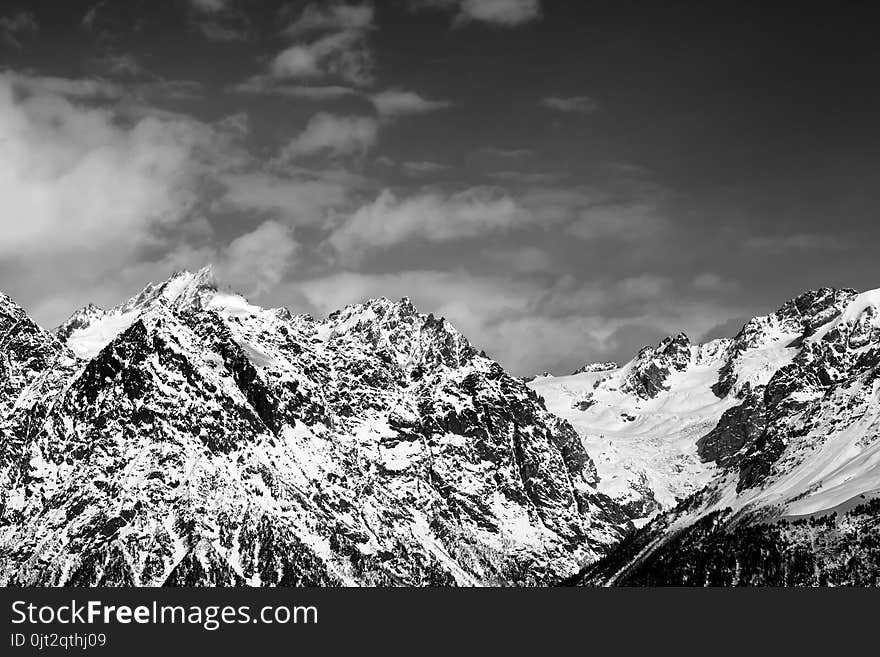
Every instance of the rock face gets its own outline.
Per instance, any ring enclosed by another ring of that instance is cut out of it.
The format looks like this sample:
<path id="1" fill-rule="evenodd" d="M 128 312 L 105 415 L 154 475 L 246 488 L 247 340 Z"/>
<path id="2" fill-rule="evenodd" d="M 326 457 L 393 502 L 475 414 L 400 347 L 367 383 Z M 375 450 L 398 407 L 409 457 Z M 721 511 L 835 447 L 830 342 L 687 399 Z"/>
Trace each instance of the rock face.
<path id="1" fill-rule="evenodd" d="M 600 372 L 608 371 L 617 369 L 620 367 L 616 362 L 610 361 L 595 363 L 587 363 L 573 372 L 572 375 L 587 373 Z"/>
<path id="2" fill-rule="evenodd" d="M 773 315 L 751 321 L 732 342 L 715 391 L 728 390 L 737 403 L 726 410 L 715 427 L 696 442 L 700 457 L 714 465 L 714 476 L 699 492 L 657 517 L 598 564 L 591 566 L 577 582 L 599 584 L 831 584 L 878 585 L 880 557 L 877 550 L 880 484 L 880 290 L 859 294 L 852 291 L 821 290 L 798 297 Z M 775 345 L 785 342 L 785 356 L 771 361 L 766 355 L 783 353 Z M 755 347 L 764 352 L 760 359 L 749 352 Z"/>
<path id="3" fill-rule="evenodd" d="M 681 333 L 676 336 L 664 339 L 656 348 L 646 347 L 641 350 L 635 360 L 631 363 L 628 374 L 624 381 L 621 389 L 625 392 L 631 393 L 643 399 L 650 399 L 670 389 L 667 381 L 673 371 L 681 372 L 688 368 L 691 360 L 691 343 L 685 334 Z"/>
<path id="4" fill-rule="evenodd" d="M 597 487 L 596 467 L 571 425 L 548 412 L 536 393 L 479 352 L 446 320 L 418 313 L 409 301 L 380 299 L 348 307 L 323 320 L 252 306 L 239 296 L 218 290 L 209 271 L 183 272 L 106 312 L 92 307 L 77 314 L 56 331 L 72 348 L 38 327 L 8 297 L 0 297 L 0 407 L 2 411 L 0 463 L 0 585 L 394 585 L 549 584 L 565 578 L 607 550 L 629 526 L 625 512 Z"/>

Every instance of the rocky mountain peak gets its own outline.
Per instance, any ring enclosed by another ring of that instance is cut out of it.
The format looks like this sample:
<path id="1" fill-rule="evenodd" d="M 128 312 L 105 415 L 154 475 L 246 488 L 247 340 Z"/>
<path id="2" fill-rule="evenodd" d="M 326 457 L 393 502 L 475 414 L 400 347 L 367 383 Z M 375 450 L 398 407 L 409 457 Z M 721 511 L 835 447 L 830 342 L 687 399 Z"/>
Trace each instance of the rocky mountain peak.
<path id="1" fill-rule="evenodd" d="M 184 270 L 176 272 L 168 279 L 160 283 L 151 283 L 140 293 L 117 308 L 124 313 L 132 310 L 145 308 L 156 302 L 162 302 L 180 308 L 189 308 L 202 305 L 205 296 L 209 296 L 218 291 L 218 287 L 212 266 L 209 265 L 195 272 Z"/>
<path id="2" fill-rule="evenodd" d="M 604 361 L 606 362 L 588 363 L 572 372 L 572 375 L 583 374 L 581 373 L 603 372 L 618 369 L 619 367 L 618 363 L 613 361 Z"/>
<path id="3" fill-rule="evenodd" d="M 0 539 L 0 583 L 145 585 L 235 583 L 256 585 L 549 583 L 573 572 L 584 559 L 594 558 L 629 528 L 627 516 L 606 496 L 597 492 L 595 466 L 570 424 L 548 413 L 539 397 L 497 363 L 476 353 L 465 337 L 443 318 L 417 312 L 409 300 L 377 299 L 348 307 L 322 320 L 254 307 L 238 296 L 218 291 L 211 275 L 206 272 L 181 272 L 102 315 L 94 310 L 95 322 L 72 331 L 68 340 L 85 360 L 67 369 L 50 369 L 53 383 L 39 389 L 40 404 L 0 418 L 18 438 L 0 444 L 0 523 L 9 528 Z"/>
<path id="4" fill-rule="evenodd" d="M 673 371 L 684 371 L 692 361 L 691 343 L 687 335 L 682 332 L 674 336 L 665 337 L 656 347 L 647 346 L 641 349 L 637 357 L 631 362 L 628 373 L 623 384 L 623 389 L 631 392 L 645 399 L 656 397 L 661 391 L 668 390 L 667 380 Z"/>

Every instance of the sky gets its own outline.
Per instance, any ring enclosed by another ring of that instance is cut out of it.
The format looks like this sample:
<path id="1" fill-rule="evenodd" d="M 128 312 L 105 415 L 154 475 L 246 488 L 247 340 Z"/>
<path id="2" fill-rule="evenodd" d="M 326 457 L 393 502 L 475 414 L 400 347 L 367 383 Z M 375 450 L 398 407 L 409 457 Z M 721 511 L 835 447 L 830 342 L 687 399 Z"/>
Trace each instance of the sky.
<path id="1" fill-rule="evenodd" d="M 343 305 L 379 296 L 410 297 L 421 311 L 445 317 L 514 373 L 569 372 L 586 362 L 629 359 L 642 346 L 683 330 L 695 341 L 734 334 L 744 322 L 815 286 L 880 288 L 876 249 L 880 233 L 880 47 L 876 38 L 877 12 L 868 2 L 796 3 L 515 0 L 385 0 L 374 2 L 71 0 L 0 1 L 0 287 L 49 328 L 88 302 L 110 307 L 177 270 L 213 264 L 219 279 L 256 303 L 324 316 Z"/>

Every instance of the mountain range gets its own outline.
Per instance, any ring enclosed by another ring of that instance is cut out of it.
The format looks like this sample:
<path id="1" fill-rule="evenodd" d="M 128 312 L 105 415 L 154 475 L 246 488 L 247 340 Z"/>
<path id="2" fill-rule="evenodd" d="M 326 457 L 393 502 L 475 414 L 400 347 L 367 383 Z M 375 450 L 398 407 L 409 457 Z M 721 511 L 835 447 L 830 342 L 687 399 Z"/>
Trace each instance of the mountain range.
<path id="1" fill-rule="evenodd" d="M 0 584 L 29 586 L 362 585 L 880 584 L 880 292 L 822 289 L 800 295 L 769 315 L 750 320 L 736 336 L 695 345 L 682 333 L 642 350 L 629 362 L 588 364 L 569 376 L 513 377 L 441 317 L 420 313 L 409 300 L 376 299 L 346 307 L 322 319 L 254 306 L 241 296 L 218 286 L 209 268 L 177 274 L 109 310 L 87 305 L 52 332 L 40 328 L 11 298 L 0 296 Z"/>

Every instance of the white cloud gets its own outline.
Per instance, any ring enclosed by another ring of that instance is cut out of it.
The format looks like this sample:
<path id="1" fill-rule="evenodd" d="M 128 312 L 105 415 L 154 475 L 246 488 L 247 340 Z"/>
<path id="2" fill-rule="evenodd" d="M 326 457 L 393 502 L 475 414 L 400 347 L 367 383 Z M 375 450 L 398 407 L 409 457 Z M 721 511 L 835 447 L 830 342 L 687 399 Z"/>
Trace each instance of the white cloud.
<path id="1" fill-rule="evenodd" d="M 286 33 L 294 38 L 314 32 L 331 31 L 335 32 L 344 31 L 364 31 L 371 28 L 374 20 L 374 11 L 372 6 L 367 4 L 353 5 L 337 3 L 329 6 L 326 3 L 322 5 L 312 4 L 307 6 L 300 15 L 299 19 L 286 29 Z"/>
<path id="2" fill-rule="evenodd" d="M 409 5 L 411 9 L 416 10 L 430 8 L 456 11 L 455 24 L 460 25 L 472 22 L 478 22 L 505 27 L 515 27 L 541 18 L 542 14 L 540 0 L 410 0 Z"/>
<path id="3" fill-rule="evenodd" d="M 15 92 L 26 95 L 56 95 L 76 99 L 102 99 L 107 100 L 117 99 L 123 96 L 125 90 L 119 85 L 108 81 L 96 79 L 75 79 L 25 74 L 13 71 L 7 71 L 1 74 L 6 82 L 11 85 Z"/>
<path id="4" fill-rule="evenodd" d="M 579 210 L 577 220 L 567 228 L 569 233 L 583 240 L 610 238 L 626 241 L 638 241 L 655 235 L 668 224 L 656 204 L 650 202 L 635 200 L 602 202 Z"/>
<path id="5" fill-rule="evenodd" d="M 216 266 L 221 279 L 227 281 L 246 294 L 259 296 L 271 290 L 282 280 L 286 272 L 293 266 L 295 256 L 299 246 L 294 238 L 290 227 L 277 221 L 267 221 L 251 232 L 236 238 L 225 248 Z"/>
<path id="6" fill-rule="evenodd" d="M 541 15 L 541 5 L 540 0 L 461 0 L 459 20 L 466 21 L 471 20 L 511 27 L 539 19 Z"/>
<path id="7" fill-rule="evenodd" d="M 371 249 L 388 247 L 411 239 L 441 242 L 470 237 L 494 230 L 510 228 L 521 219 L 521 212 L 512 198 L 486 188 L 473 188 L 450 195 L 428 192 L 400 200 L 391 190 L 385 190 L 371 203 L 360 208 L 330 236 L 329 241 L 346 260 L 356 260 Z"/>
<path id="8" fill-rule="evenodd" d="M 362 86 L 369 84 L 372 80 L 372 57 L 361 32 L 344 31 L 324 36 L 312 42 L 294 44 L 280 53 L 274 58 L 270 67 L 270 72 L 273 77 L 284 80 L 291 79 L 311 79 L 327 77 L 337 78 L 353 85 Z"/>
<path id="9" fill-rule="evenodd" d="M 4 200 L 5 234 L 0 246 L 0 256 L 8 257 L 76 250 L 97 251 L 112 246 L 117 254 L 154 242 L 160 229 L 178 223 L 186 216 L 193 200 L 191 189 L 198 171 L 194 155 L 209 138 L 209 134 L 193 123 L 148 117 L 127 128 L 117 124 L 111 111 L 81 107 L 51 92 L 61 86 L 56 82 L 33 89 L 34 93 L 22 99 L 14 90 L 15 80 L 8 74 L 0 75 L 0 192 Z"/>
<path id="10" fill-rule="evenodd" d="M 639 184 L 633 185 L 623 184 L 621 189 L 612 191 L 579 187 L 554 187 L 540 186 L 529 189 L 521 196 L 520 203 L 531 213 L 535 224 L 548 228 L 562 225 L 567 233 L 585 241 L 600 239 L 614 239 L 631 242 L 651 238 L 661 233 L 668 225 L 664 212 L 665 190 L 651 185 Z"/>
<path id="11" fill-rule="evenodd" d="M 269 68 L 270 80 L 314 80 L 326 78 L 336 79 L 355 86 L 365 86 L 372 82 L 372 56 L 366 41 L 367 33 L 372 26 L 373 11 L 371 6 L 335 4 L 330 6 L 308 5 L 299 19 L 284 32 L 296 41 L 274 57 Z"/>
<path id="12" fill-rule="evenodd" d="M 543 98 L 540 103 L 544 107 L 558 111 L 570 113 L 588 114 L 596 111 L 599 107 L 598 102 L 589 96 L 561 97 L 552 96 Z"/>
<path id="13" fill-rule="evenodd" d="M 347 201 L 352 182 L 327 178 L 286 177 L 258 172 L 248 173 L 232 173 L 221 176 L 220 181 L 226 189 L 218 204 L 219 209 L 231 208 L 269 214 L 283 219 L 289 223 L 300 225 L 322 223 L 328 210 L 341 206 Z"/>
<path id="14" fill-rule="evenodd" d="M 208 13 L 214 13 L 222 11 L 226 8 L 229 3 L 229 0 L 189 0 L 192 7 L 198 11 Z"/>
<path id="15" fill-rule="evenodd" d="M 370 96 L 379 116 L 383 118 L 396 118 L 401 116 L 426 113 L 450 107 L 451 103 L 447 101 L 427 99 L 415 92 L 394 89 L 390 89 Z"/>
<path id="16" fill-rule="evenodd" d="M 372 117 L 350 116 L 337 116 L 322 111 L 311 118 L 302 132 L 284 147 L 278 159 L 283 162 L 302 156 L 312 155 L 318 153 L 328 153 L 332 155 L 362 155 L 376 144 L 378 133 L 378 124 Z"/>

